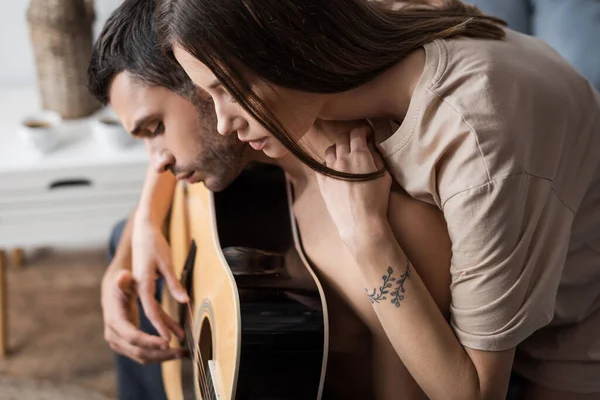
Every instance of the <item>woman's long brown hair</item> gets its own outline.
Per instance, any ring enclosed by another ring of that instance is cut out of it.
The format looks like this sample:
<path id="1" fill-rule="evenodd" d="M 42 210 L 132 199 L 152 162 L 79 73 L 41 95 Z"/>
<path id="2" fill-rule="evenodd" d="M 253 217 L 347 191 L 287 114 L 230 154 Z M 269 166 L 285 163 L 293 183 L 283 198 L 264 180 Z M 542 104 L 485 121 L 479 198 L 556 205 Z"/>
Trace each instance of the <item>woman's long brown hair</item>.
<path id="1" fill-rule="evenodd" d="M 304 92 L 325 93 L 344 92 L 367 83 L 420 47 L 434 40 L 452 38 L 457 36 L 486 39 L 500 39 L 504 38 L 503 21 L 480 13 L 476 8 L 455 0 L 437 0 L 437 6 L 412 6 L 394 10 L 389 6 L 391 1 L 371 2 L 364 0 L 159 0 L 157 10 L 159 32 L 165 49 L 170 52 L 172 44 L 177 44 L 207 66 L 242 107 L 268 130 L 294 155 L 313 170 L 333 177 L 350 180 L 372 179 L 380 175 L 381 171 L 365 174 L 348 174 L 328 168 L 302 148 L 251 88 L 236 65 L 242 65 L 267 82 Z M 423 5 L 428 1 L 411 1 Z"/>

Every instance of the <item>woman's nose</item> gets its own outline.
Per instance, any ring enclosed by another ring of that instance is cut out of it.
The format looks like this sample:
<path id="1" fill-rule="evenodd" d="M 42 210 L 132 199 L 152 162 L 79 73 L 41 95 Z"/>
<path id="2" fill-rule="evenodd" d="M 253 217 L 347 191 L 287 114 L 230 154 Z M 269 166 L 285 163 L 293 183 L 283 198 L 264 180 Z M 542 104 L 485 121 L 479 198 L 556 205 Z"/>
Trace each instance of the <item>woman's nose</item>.
<path id="1" fill-rule="evenodd" d="M 247 123 L 242 113 L 239 113 L 238 106 L 232 103 L 226 104 L 216 104 L 215 106 L 217 117 L 217 130 L 219 134 L 226 136 L 246 127 Z"/>

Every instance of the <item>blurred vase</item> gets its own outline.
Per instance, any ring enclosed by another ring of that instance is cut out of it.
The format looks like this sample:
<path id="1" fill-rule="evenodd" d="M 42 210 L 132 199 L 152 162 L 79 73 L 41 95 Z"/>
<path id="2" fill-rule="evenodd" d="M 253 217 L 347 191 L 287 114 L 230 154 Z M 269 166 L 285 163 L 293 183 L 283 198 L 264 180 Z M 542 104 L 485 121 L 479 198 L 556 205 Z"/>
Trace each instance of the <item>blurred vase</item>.
<path id="1" fill-rule="evenodd" d="M 44 109 L 58 112 L 65 119 L 81 118 L 90 115 L 102 106 L 92 97 L 87 88 L 87 70 L 91 54 L 93 42 L 93 24 L 95 17 L 93 0 L 30 0 L 27 16 L 31 42 L 35 59 L 38 88 Z"/>

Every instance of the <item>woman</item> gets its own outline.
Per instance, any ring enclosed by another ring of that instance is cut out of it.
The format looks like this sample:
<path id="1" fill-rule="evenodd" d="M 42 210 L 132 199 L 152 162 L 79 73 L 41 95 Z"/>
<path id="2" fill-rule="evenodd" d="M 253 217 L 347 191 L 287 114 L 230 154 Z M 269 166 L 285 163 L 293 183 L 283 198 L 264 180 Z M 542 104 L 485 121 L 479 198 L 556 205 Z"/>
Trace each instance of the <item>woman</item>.
<path id="1" fill-rule="evenodd" d="M 587 81 L 542 41 L 505 29 L 498 20 L 483 15 L 457 1 L 446 1 L 438 8 L 427 7 L 390 10 L 364 0 L 219 0 L 164 0 L 157 10 L 164 42 L 194 82 L 212 96 L 217 111 L 219 133 L 234 134 L 274 158 L 289 151 L 320 174 L 321 191 L 342 238 L 360 267 L 368 296 L 399 357 L 427 395 L 433 399 L 504 399 L 512 369 L 528 381 L 528 397 L 542 399 L 598 398 L 600 394 L 600 254 L 600 133 L 599 98 Z M 452 243 L 452 324 L 446 322 L 400 247 L 394 241 L 385 217 L 392 179 L 410 195 L 442 209 Z M 375 133 L 372 137 L 359 129 L 337 137 L 304 134 L 319 120 L 369 120 Z"/>

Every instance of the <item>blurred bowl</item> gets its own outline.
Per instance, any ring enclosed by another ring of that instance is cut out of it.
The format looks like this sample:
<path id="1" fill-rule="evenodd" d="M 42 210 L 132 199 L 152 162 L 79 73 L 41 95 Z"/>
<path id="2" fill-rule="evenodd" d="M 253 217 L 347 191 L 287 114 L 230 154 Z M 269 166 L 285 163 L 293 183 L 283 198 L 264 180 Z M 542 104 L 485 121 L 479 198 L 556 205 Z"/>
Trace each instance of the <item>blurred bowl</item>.
<path id="1" fill-rule="evenodd" d="M 125 148 L 135 143 L 135 138 L 126 131 L 117 117 L 111 114 L 105 114 L 99 116 L 92 121 L 92 129 L 95 140 L 104 147 L 112 149 L 120 149 Z"/>
<path id="2" fill-rule="evenodd" d="M 19 135 L 24 142 L 31 147 L 42 153 L 48 153 L 53 151 L 60 143 L 60 136 L 58 128 L 62 122 L 62 118 L 59 113 L 52 111 L 43 111 L 38 113 L 27 115 L 21 122 L 19 131 Z"/>

